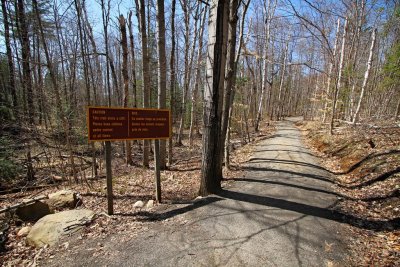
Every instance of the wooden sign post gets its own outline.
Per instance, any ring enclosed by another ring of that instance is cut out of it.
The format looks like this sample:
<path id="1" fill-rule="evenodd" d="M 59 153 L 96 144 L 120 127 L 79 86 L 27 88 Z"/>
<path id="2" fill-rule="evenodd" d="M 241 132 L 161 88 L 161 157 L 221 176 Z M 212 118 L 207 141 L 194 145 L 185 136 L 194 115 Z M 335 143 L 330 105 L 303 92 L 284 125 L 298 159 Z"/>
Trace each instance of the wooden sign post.
<path id="1" fill-rule="evenodd" d="M 159 139 L 169 139 L 171 132 L 171 125 L 170 110 L 164 109 L 149 109 L 127 108 L 93 107 L 87 107 L 87 114 L 88 136 L 89 142 L 100 141 L 105 141 L 107 185 L 108 214 L 113 215 L 113 202 L 112 179 L 111 163 L 112 159 L 111 152 L 111 141 L 135 140 L 146 139 L 155 139 L 155 169 L 156 191 L 156 201 L 161 202 L 160 168 L 159 165 Z"/>

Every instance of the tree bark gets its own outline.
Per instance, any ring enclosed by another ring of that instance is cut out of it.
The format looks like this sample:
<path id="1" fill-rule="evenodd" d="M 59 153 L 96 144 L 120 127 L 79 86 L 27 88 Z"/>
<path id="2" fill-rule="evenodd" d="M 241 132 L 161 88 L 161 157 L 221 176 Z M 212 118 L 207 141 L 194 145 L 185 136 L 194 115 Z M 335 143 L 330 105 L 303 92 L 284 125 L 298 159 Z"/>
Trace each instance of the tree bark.
<path id="1" fill-rule="evenodd" d="M 130 47 L 131 55 L 131 77 L 133 93 L 133 107 L 137 108 L 137 90 L 136 71 L 136 67 L 135 52 L 134 39 L 132 25 L 132 11 L 130 11 L 129 14 L 128 26 L 129 32 Z"/>
<path id="2" fill-rule="evenodd" d="M 139 16 L 140 20 L 139 21 L 141 37 L 142 55 L 142 66 L 143 88 L 143 108 L 150 108 L 150 71 L 149 64 L 148 45 L 146 25 L 146 19 L 145 0 L 135 0 L 136 6 L 139 11 Z M 147 140 L 143 140 L 143 167 L 149 167 L 150 142 Z"/>
<path id="3" fill-rule="evenodd" d="M 278 103 L 276 112 L 277 120 L 281 120 L 282 119 L 281 106 L 283 105 L 283 101 L 284 94 L 282 94 L 283 90 L 285 77 L 286 67 L 286 63 L 288 55 L 288 51 L 289 41 L 291 37 L 289 37 L 286 44 L 285 48 L 284 55 L 282 63 L 282 68 L 281 73 L 279 90 L 278 99 Z"/>
<path id="4" fill-rule="evenodd" d="M 128 63 L 128 47 L 127 40 L 126 25 L 126 21 L 123 15 L 119 15 L 119 24 L 121 36 L 121 44 L 123 52 L 122 55 L 122 72 L 124 88 L 123 99 L 123 107 L 128 107 L 129 95 L 129 86 Z M 125 141 L 126 153 L 126 164 L 131 165 L 133 165 L 132 155 L 131 142 L 128 140 Z"/>
<path id="5" fill-rule="evenodd" d="M 1 0 L 3 19 L 4 29 L 4 33 L 6 49 L 7 56 L 8 70 L 9 79 L 8 84 L 10 92 L 11 90 L 12 100 L 13 112 L 17 119 L 19 115 L 19 108 L 16 90 L 15 83 L 15 77 L 13 57 L 11 47 L 8 16 L 6 6 L 6 0 Z"/>
<path id="6" fill-rule="evenodd" d="M 218 192 L 221 188 L 221 177 L 216 176 L 222 171 L 217 169 L 219 153 L 220 142 L 221 124 L 222 100 L 224 84 L 226 55 L 226 38 L 224 34 L 227 27 L 228 15 L 228 1 L 222 0 L 212 0 L 210 3 L 209 24 L 208 33 L 209 33 L 208 42 L 208 52 L 206 64 L 206 85 L 204 95 L 204 118 L 203 140 L 202 139 L 203 148 L 201 172 L 201 181 L 199 194 L 203 196 Z"/>
<path id="7" fill-rule="evenodd" d="M 330 89 L 331 85 L 332 75 L 333 69 L 335 65 L 336 60 L 337 46 L 339 37 L 340 25 L 340 19 L 338 19 L 337 22 L 337 27 L 336 32 L 334 45 L 333 49 L 333 53 L 330 61 L 328 73 L 328 77 L 326 91 L 326 96 L 323 113 L 323 119 L 322 117 L 323 122 L 326 122 L 326 117 L 328 106 L 329 96 L 331 93 Z"/>
<path id="8" fill-rule="evenodd" d="M 171 130 L 171 135 L 168 141 L 168 165 L 171 166 L 173 162 L 173 136 L 174 116 L 175 108 L 174 110 L 175 93 L 174 95 L 175 83 L 176 79 L 175 78 L 175 16 L 176 4 L 176 0 L 172 0 L 171 7 L 172 8 L 171 13 L 171 35 L 172 41 L 171 39 L 170 72 L 170 100 L 171 124 L 172 125 Z"/>
<path id="9" fill-rule="evenodd" d="M 339 96 L 341 85 L 342 72 L 344 63 L 344 59 L 345 47 L 347 31 L 347 19 L 346 17 L 342 39 L 341 54 L 340 59 L 338 73 L 338 77 L 334 92 L 333 93 L 333 104 L 331 116 L 330 125 L 330 134 L 333 135 L 334 123 L 335 116 L 337 104 L 337 101 Z"/>
<path id="10" fill-rule="evenodd" d="M 28 115 L 28 121 L 32 126 L 34 123 L 34 113 L 33 90 L 31 73 L 30 58 L 30 44 L 28 32 L 28 27 L 26 19 L 25 8 L 23 0 L 18 0 L 17 5 L 18 21 L 20 37 L 21 45 L 22 66 L 23 74 L 23 86 L 26 92 L 27 111 Z"/>
<path id="11" fill-rule="evenodd" d="M 166 54 L 165 41 L 165 29 L 164 0 L 157 0 L 157 24 L 158 40 L 157 44 L 158 54 L 158 108 L 162 109 L 166 109 L 166 90 L 167 68 Z M 166 168 L 166 141 L 161 139 L 159 143 L 160 159 L 160 169 L 162 170 Z"/>
<path id="12" fill-rule="evenodd" d="M 190 122 L 189 139 L 189 146 L 191 147 L 193 144 L 193 138 L 194 128 L 196 121 L 196 115 L 197 101 L 198 89 L 200 84 L 201 66 L 203 47 L 203 36 L 207 11 L 207 7 L 204 8 L 202 20 L 200 24 L 200 32 L 198 40 L 199 42 L 197 54 L 197 61 L 196 65 L 197 65 L 196 71 L 194 88 L 192 93 L 191 104 L 191 118 Z"/>
<path id="13" fill-rule="evenodd" d="M 369 56 L 367 64 L 367 69 L 366 69 L 360 95 L 356 110 L 354 114 L 353 121 L 352 120 L 353 125 L 356 124 L 356 123 L 358 119 L 361 106 L 364 96 L 369 77 L 370 70 L 372 65 L 373 55 L 375 45 L 376 41 L 376 29 L 374 29 L 372 33 L 371 48 L 370 46 Z"/>

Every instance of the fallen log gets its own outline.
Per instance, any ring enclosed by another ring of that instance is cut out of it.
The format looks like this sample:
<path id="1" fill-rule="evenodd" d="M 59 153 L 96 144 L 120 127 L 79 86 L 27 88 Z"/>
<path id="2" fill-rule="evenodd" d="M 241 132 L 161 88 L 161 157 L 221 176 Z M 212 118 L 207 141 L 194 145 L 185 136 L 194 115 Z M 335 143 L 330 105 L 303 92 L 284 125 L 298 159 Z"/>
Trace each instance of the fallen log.
<path id="1" fill-rule="evenodd" d="M 0 191 L 0 195 L 4 195 L 9 194 L 16 193 L 24 191 L 30 191 L 34 190 L 39 189 L 50 187 L 52 187 L 57 185 L 59 184 L 53 184 L 49 185 L 39 185 L 35 186 L 23 187 L 16 188 Z"/>
<path id="2" fill-rule="evenodd" d="M 47 199 L 48 197 L 44 195 L 42 195 L 35 198 L 31 199 L 30 199 L 26 201 L 10 206 L 6 207 L 2 209 L 0 209 L 0 214 L 4 212 L 6 212 L 10 210 L 15 209 L 19 207 L 31 204 L 35 202 L 43 199 Z"/>

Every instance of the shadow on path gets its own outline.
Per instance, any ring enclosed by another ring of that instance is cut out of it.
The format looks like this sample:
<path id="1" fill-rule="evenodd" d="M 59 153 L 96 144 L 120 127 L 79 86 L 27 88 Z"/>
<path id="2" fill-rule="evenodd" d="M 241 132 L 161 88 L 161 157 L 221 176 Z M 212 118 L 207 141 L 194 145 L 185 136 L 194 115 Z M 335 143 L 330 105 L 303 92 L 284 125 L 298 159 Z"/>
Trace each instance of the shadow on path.
<path id="1" fill-rule="evenodd" d="M 315 188 L 303 186 L 295 184 L 287 183 L 276 181 L 264 180 L 248 178 L 244 178 L 235 178 L 227 179 L 227 181 L 234 181 L 249 182 L 267 184 L 276 185 L 280 185 L 282 186 L 296 188 L 304 190 L 322 193 L 338 196 L 339 197 L 343 197 L 343 195 L 330 191 L 322 189 Z"/>
<path id="2" fill-rule="evenodd" d="M 391 230 L 400 228 L 400 218 L 384 221 L 378 220 L 376 221 L 359 218 L 352 215 L 345 214 L 335 210 L 330 210 L 336 203 L 331 206 L 326 208 L 322 208 L 300 203 L 298 203 L 291 201 L 264 196 L 260 196 L 226 190 L 222 190 L 218 195 L 225 198 L 240 201 L 277 208 L 284 210 L 292 211 L 306 215 L 312 216 L 348 224 L 361 228 L 371 230 Z"/>
<path id="3" fill-rule="evenodd" d="M 287 170 L 262 167 L 245 166 L 241 169 L 249 171 L 272 172 L 277 172 L 289 174 L 304 177 L 308 177 L 314 179 L 323 181 L 331 183 L 335 183 L 332 180 L 320 175 L 319 175 L 308 173 L 299 172 Z"/>
<path id="4" fill-rule="evenodd" d="M 155 212 L 157 213 L 146 211 L 141 211 L 130 213 L 117 213 L 114 215 L 133 217 L 139 217 L 137 221 L 160 221 L 164 220 L 183 214 L 197 209 L 210 204 L 223 200 L 223 198 L 215 196 L 210 196 L 197 201 L 193 202 L 183 207 L 178 208 L 169 210 L 164 212 Z"/>
<path id="5" fill-rule="evenodd" d="M 287 200 L 238 192 L 227 190 L 222 190 L 219 194 L 202 199 L 183 207 L 159 213 L 154 213 L 146 211 L 140 211 L 135 213 L 121 214 L 115 214 L 122 216 L 138 216 L 140 221 L 160 221 L 198 209 L 221 201 L 228 200 L 251 203 L 284 210 L 296 212 L 304 215 L 305 216 L 311 216 L 348 224 L 359 228 L 377 231 L 386 230 L 400 229 L 400 218 L 385 221 L 381 220 L 370 220 L 360 218 L 331 209 L 339 202 L 337 201 L 327 208 L 323 208 L 291 201 Z M 244 179 L 233 179 L 239 181 L 251 181 L 279 184 L 294 186 L 287 184 L 276 182 L 264 181 L 242 178 Z M 322 190 L 305 187 L 301 189 L 311 190 L 331 194 L 336 194 L 331 192 Z M 296 185 L 294 187 L 301 187 Z"/>
<path id="6" fill-rule="evenodd" d="M 323 167 L 319 166 L 318 165 L 300 161 L 290 160 L 281 159 L 263 158 L 252 158 L 247 162 L 256 162 L 254 161 L 262 162 L 266 162 L 284 164 L 297 165 L 306 167 L 310 167 L 318 169 L 332 173 L 331 171 Z M 295 152 L 303 153 L 305 152 L 297 151 L 292 151 Z M 278 150 L 281 151 L 283 150 Z"/>

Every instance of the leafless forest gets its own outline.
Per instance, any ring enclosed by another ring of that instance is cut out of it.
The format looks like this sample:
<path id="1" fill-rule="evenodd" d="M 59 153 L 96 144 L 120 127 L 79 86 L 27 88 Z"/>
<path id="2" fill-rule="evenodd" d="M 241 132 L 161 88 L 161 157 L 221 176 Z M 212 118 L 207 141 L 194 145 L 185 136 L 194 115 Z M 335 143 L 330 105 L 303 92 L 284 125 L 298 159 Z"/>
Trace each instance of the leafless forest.
<path id="1" fill-rule="evenodd" d="M 103 203 L 96 208 L 105 212 L 105 180 L 104 143 L 87 143 L 86 106 L 146 108 L 169 108 L 172 113 L 172 137 L 159 143 L 163 191 L 166 202 L 182 198 L 187 200 L 217 192 L 233 172 L 240 172 L 240 164 L 246 160 L 246 145 L 272 134 L 274 122 L 290 117 L 303 117 L 305 122 L 298 124 L 310 146 L 314 147 L 336 171 L 355 170 L 375 155 L 380 161 L 341 180 L 336 184 L 355 183 L 357 192 L 344 191 L 351 197 L 341 207 L 350 212 L 359 211 L 361 215 L 390 219 L 399 219 L 400 75 L 400 2 L 396 0 L 229 0 L 170 0 L 166 1 L 144 0 L 120 1 L 102 0 L 1 0 L 0 84 L 0 189 L 2 208 L 18 203 L 25 198 L 48 192 L 62 186 L 77 190 L 94 203 Z M 123 196 L 131 196 L 133 200 L 153 199 L 154 141 L 132 140 L 123 142 L 112 142 L 113 168 L 115 180 L 116 208 L 122 210 L 125 204 Z M 387 238 L 376 242 L 370 251 L 382 249 L 383 244 L 389 244 L 389 254 L 363 254 L 365 265 L 377 264 L 372 259 L 386 259 L 389 265 L 396 263 L 400 254 L 398 222 L 391 231 L 383 230 Z M 32 255 L 28 248 L 17 247 L 15 233 L 11 233 L 4 249 L 20 255 Z M 364 205 L 360 201 L 377 192 L 382 194 Z M 13 254 L 4 252 L 0 256 L 12 263 Z M 377 182 L 368 174 L 387 175 Z M 378 233 L 368 235 L 364 232 L 354 235 L 378 238 Z M 359 247 L 364 248 L 370 246 L 366 238 Z M 365 187 L 382 183 L 378 190 Z"/>

